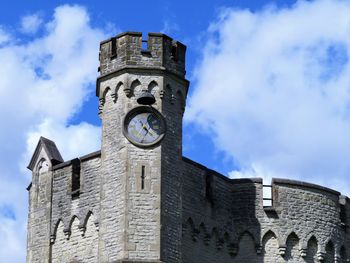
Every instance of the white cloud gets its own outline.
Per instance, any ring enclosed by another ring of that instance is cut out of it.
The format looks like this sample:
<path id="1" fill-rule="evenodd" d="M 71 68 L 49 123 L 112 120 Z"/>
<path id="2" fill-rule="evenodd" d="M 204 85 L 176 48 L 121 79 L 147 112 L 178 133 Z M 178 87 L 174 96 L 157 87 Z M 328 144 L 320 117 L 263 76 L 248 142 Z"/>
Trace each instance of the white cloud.
<path id="1" fill-rule="evenodd" d="M 4 44 L 5 44 L 11 40 L 11 35 L 5 30 L 0 26 L 0 46 Z"/>
<path id="2" fill-rule="evenodd" d="M 42 25 L 43 21 L 40 15 L 38 14 L 31 14 L 33 15 L 29 15 L 22 17 L 21 22 L 21 31 L 24 33 L 33 34 L 37 32 L 37 31 L 40 27 Z"/>
<path id="3" fill-rule="evenodd" d="M 84 122 L 73 125 L 69 125 L 69 120 L 80 111 L 82 104 L 94 91 L 98 64 L 97 57 L 99 46 L 99 42 L 107 37 L 102 29 L 92 28 L 89 22 L 89 15 L 83 7 L 66 5 L 55 8 L 54 17 L 49 21 L 41 21 L 46 29 L 45 33 L 39 37 L 35 35 L 35 22 L 31 27 L 33 35 L 32 40 L 23 43 L 17 37 L 16 42 L 5 29 L 0 30 L 0 60 L 2 66 L 0 78 L 0 121 L 2 125 L 0 132 L 0 199 L 0 230 L 1 241 L 0 246 L 0 258 L 6 259 L 7 263 L 25 262 L 25 251 L 27 207 L 27 193 L 25 189 L 31 179 L 29 173 L 24 171 L 23 167 L 27 165 L 40 136 L 43 135 L 55 141 L 64 158 L 68 159 L 92 152 L 99 148 L 100 140 L 100 128 Z"/>
<path id="4" fill-rule="evenodd" d="M 208 39 L 203 51 L 203 58 L 196 69 L 196 84 L 193 96 L 190 99 L 186 118 L 205 128 L 214 136 L 217 147 L 230 155 L 240 166 L 240 170 L 230 174 L 235 177 L 239 173 L 269 178 L 273 176 L 300 179 L 325 185 L 350 194 L 350 181 L 346 178 L 350 172 L 350 81 L 350 2 L 325 0 L 311 2 L 299 1 L 292 8 L 280 9 L 271 7 L 261 11 L 253 12 L 248 10 L 230 9 L 223 10 L 218 20 L 211 25 L 208 31 Z"/>

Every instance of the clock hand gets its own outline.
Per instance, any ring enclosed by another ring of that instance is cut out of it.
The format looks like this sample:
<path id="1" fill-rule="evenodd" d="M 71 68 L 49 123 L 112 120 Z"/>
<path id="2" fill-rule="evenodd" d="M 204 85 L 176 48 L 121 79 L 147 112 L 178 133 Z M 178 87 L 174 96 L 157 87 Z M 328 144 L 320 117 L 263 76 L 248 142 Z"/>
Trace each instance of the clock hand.
<path id="1" fill-rule="evenodd" d="M 140 137 L 141 137 L 141 131 L 144 129 L 146 129 L 147 132 L 147 128 L 145 128 L 145 126 L 140 119 L 139 122 L 140 122 L 142 126 L 141 127 L 137 132 Z M 145 137 L 144 135 L 143 139 Z"/>
<path id="2" fill-rule="evenodd" d="M 146 132 L 142 138 L 141 141 L 142 143 L 144 139 L 145 138 L 149 131 L 144 125 L 143 127 L 146 131 Z"/>
<path id="3" fill-rule="evenodd" d="M 156 135 L 149 126 L 148 132 L 153 136 L 155 136 Z"/>

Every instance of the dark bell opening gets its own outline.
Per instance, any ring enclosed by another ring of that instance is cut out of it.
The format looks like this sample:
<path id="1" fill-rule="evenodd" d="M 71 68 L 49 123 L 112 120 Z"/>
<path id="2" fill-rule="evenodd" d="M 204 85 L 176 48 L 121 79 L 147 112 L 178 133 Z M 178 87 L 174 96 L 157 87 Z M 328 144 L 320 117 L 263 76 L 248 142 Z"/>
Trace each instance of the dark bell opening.
<path id="1" fill-rule="evenodd" d="M 148 91 L 143 91 L 139 97 L 137 98 L 137 102 L 142 105 L 151 105 L 155 103 L 155 97 Z"/>

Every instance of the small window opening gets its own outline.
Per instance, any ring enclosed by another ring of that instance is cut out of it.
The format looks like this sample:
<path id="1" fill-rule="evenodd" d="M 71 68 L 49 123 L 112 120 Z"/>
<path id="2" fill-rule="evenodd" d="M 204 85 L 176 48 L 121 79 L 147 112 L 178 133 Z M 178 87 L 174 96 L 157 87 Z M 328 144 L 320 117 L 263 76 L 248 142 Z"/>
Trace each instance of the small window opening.
<path id="1" fill-rule="evenodd" d="M 142 166 L 141 169 L 141 189 L 143 190 L 145 187 L 145 166 Z"/>
<path id="2" fill-rule="evenodd" d="M 271 207 L 273 206 L 272 189 L 272 185 L 263 185 L 263 206 L 266 207 Z"/>
<path id="3" fill-rule="evenodd" d="M 80 191 L 80 176 L 81 166 L 80 161 L 79 159 L 76 159 L 72 160 L 72 176 L 71 189 L 72 197 L 74 198 L 79 197 Z"/>
<path id="4" fill-rule="evenodd" d="M 111 40 L 111 58 L 116 57 L 117 53 L 117 42 L 115 37 L 114 36 Z"/>
<path id="5" fill-rule="evenodd" d="M 213 185 L 212 187 L 213 182 L 213 178 L 212 174 L 207 171 L 205 177 L 205 194 L 208 201 L 212 203 L 213 201 L 213 190 L 212 192 Z"/>

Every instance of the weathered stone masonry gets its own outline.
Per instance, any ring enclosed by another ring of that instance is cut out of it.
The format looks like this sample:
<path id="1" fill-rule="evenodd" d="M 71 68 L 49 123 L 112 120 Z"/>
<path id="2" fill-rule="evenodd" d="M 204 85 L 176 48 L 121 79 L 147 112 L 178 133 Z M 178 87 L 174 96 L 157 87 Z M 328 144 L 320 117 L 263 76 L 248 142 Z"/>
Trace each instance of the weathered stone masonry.
<path id="1" fill-rule="evenodd" d="M 28 188 L 29 196 L 27 263 L 55 262 L 59 263 L 82 262 L 86 263 L 139 262 L 193 263 L 226 262 L 350 262 L 350 200 L 336 191 L 312 184 L 282 179 L 274 179 L 272 183 L 272 206 L 265 207 L 263 201 L 263 184 L 261 178 L 232 180 L 218 173 L 182 156 L 182 120 L 189 82 L 185 78 L 185 46 L 163 34 L 149 33 L 147 43 L 142 44 L 142 33 L 127 32 L 102 42 L 100 50 L 100 76 L 97 80 L 96 94 L 99 99 L 99 113 L 102 123 L 102 142 L 100 151 L 65 162 L 62 158 L 54 142 L 41 137 L 28 167 L 33 173 L 32 182 Z M 137 98 L 146 91 L 153 95 L 156 103 L 151 106 L 163 116 L 166 124 L 166 133 L 160 143 L 147 147 L 136 146 L 123 135 L 124 119 L 129 111 L 138 107 Z"/>

